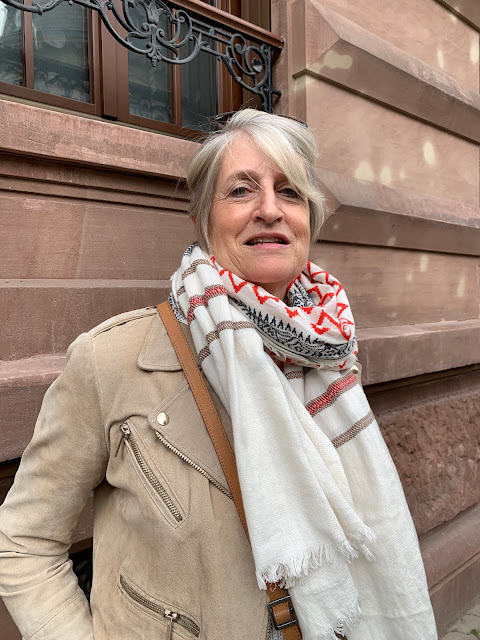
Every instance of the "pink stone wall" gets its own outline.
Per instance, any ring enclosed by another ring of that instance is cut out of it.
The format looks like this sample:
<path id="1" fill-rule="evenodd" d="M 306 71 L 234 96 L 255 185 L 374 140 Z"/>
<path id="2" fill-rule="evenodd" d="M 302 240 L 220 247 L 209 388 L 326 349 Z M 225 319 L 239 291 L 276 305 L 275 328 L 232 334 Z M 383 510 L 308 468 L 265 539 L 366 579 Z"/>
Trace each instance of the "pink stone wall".
<path id="1" fill-rule="evenodd" d="M 455 137 L 363 98 L 307 76 L 304 81 L 307 120 L 316 134 L 321 154 L 320 166 L 329 170 L 367 181 L 405 189 L 429 195 L 479 205 L 479 177 L 478 172 L 479 146 Z"/>
<path id="2" fill-rule="evenodd" d="M 465 86 L 478 91 L 479 85 L 478 67 L 479 57 L 479 45 L 478 32 L 461 20 L 453 13 L 434 0 L 425 0 L 421 2 L 417 0 L 385 0 L 380 3 L 367 0 L 358 0 L 354 2 L 347 0 L 322 0 L 321 4 L 325 5 L 415 57 L 449 75 Z"/>
<path id="3" fill-rule="evenodd" d="M 436 393 L 426 385 L 423 397 L 413 402 L 378 413 L 382 431 L 401 477 L 408 501 L 419 535 L 424 534 L 480 502 L 480 375 L 470 381 L 470 386 L 457 390 L 440 389 Z"/>

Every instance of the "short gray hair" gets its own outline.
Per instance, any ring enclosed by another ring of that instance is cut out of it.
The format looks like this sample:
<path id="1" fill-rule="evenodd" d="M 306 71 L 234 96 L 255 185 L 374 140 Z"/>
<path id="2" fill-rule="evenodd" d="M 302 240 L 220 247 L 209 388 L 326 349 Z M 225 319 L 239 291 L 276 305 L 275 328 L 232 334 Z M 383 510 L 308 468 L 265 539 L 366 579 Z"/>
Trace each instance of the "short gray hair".
<path id="1" fill-rule="evenodd" d="M 264 155 L 283 172 L 292 186 L 309 202 L 311 242 L 317 239 L 323 222 L 323 205 L 324 197 L 319 188 L 315 168 L 318 151 L 314 136 L 306 125 L 297 120 L 251 109 L 244 109 L 237 112 L 217 131 L 211 132 L 190 161 L 187 177 L 187 183 L 191 196 L 189 210 L 190 217 L 196 221 L 198 240 L 201 247 L 206 250 L 210 250 L 209 233 L 209 220 L 216 183 L 225 152 L 239 135 L 247 135 Z"/>

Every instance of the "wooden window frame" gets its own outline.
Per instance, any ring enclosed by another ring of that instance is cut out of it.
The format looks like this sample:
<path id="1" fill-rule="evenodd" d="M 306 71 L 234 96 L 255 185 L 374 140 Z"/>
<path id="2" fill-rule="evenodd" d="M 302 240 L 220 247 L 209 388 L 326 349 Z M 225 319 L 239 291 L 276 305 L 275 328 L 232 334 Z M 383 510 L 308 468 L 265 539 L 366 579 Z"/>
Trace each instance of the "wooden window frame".
<path id="1" fill-rule="evenodd" d="M 100 60 L 98 48 L 98 23 L 92 11 L 87 10 L 89 39 L 88 56 L 88 62 L 91 99 L 89 103 L 54 95 L 34 88 L 34 62 L 33 39 L 33 14 L 29 12 L 22 12 L 22 33 L 24 81 L 25 85 L 18 85 L 0 82 L 0 93 L 39 103 L 92 115 L 101 116 L 100 99 Z M 24 0 L 27 6 L 32 6 L 32 0 Z"/>
<path id="2" fill-rule="evenodd" d="M 106 28 L 97 12 L 90 10 L 88 14 L 89 40 L 89 50 L 88 54 L 91 92 L 91 102 L 87 103 L 58 96 L 34 89 L 34 74 L 32 13 L 22 12 L 24 86 L 0 82 L 0 93 L 55 107 L 91 115 L 118 122 L 182 137 L 199 138 L 200 130 L 187 128 L 181 125 L 181 65 L 170 65 L 172 80 L 173 123 L 167 123 L 131 114 L 129 108 L 128 50 L 113 38 Z M 278 38 L 265 29 L 248 22 L 239 17 L 242 11 L 249 17 L 248 3 L 256 0 L 218 0 L 222 8 L 213 7 L 198 0 L 176 0 L 176 4 L 201 16 L 219 21 L 228 26 L 263 39 L 278 46 Z M 233 80 L 224 64 L 217 63 L 217 82 L 218 112 L 237 110 L 245 103 L 258 108 L 261 104 L 260 98 L 245 90 Z M 24 0 L 31 7 L 32 0 Z"/>

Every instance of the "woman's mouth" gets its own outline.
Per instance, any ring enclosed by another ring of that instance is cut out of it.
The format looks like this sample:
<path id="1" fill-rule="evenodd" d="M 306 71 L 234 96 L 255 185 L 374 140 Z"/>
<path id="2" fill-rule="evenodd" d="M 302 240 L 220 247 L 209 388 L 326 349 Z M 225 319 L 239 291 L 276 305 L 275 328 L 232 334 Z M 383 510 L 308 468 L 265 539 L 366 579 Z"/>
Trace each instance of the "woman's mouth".
<path id="1" fill-rule="evenodd" d="M 245 243 L 249 246 L 253 246 L 261 244 L 279 244 L 284 245 L 288 244 L 284 238 L 280 237 L 272 237 L 266 238 L 262 237 L 258 237 L 250 240 Z"/>

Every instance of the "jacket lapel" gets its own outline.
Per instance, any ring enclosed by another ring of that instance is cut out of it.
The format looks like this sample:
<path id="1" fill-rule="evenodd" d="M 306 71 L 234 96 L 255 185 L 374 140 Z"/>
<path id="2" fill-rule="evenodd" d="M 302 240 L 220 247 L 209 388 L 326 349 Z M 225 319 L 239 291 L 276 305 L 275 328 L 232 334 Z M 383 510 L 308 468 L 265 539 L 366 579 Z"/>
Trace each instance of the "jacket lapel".
<path id="1" fill-rule="evenodd" d="M 222 468 L 196 402 L 185 378 L 168 398 L 163 398 L 148 415 L 150 426 L 162 436 L 175 451 L 209 473 L 223 488 L 228 489 Z M 139 355 L 137 363 L 142 370 L 149 371 L 168 372 L 181 371 L 182 368 L 167 332 L 158 314 L 153 318 Z M 228 438 L 233 446 L 232 427 L 230 417 L 204 375 L 203 376 Z M 198 365 L 198 359 L 188 327 L 181 323 L 182 328 Z M 162 426 L 156 418 L 161 413 L 168 415 L 168 423 Z"/>

